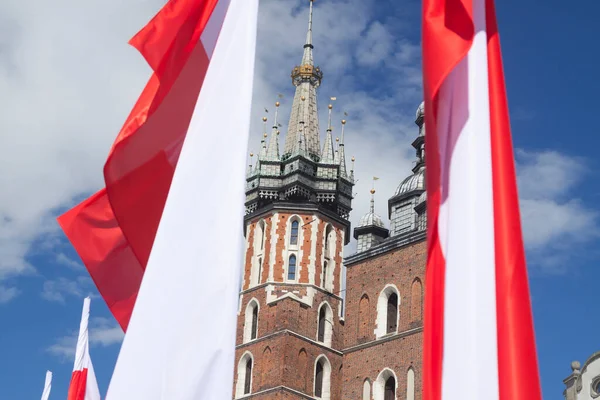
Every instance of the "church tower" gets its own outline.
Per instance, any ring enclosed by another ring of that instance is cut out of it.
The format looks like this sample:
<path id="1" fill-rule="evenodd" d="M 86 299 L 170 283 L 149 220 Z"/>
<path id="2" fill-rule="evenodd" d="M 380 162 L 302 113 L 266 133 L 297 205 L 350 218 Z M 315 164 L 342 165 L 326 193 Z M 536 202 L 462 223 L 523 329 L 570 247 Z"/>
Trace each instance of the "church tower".
<path id="1" fill-rule="evenodd" d="M 310 0 L 308 30 L 301 63 L 292 70 L 291 76 L 295 91 L 283 151 L 279 147 L 279 102 L 275 104 L 276 110 L 270 134 L 267 134 L 267 119 L 263 118 L 265 129 L 256 164 L 249 167 L 247 172 L 244 232 L 246 240 L 243 279 L 240 296 L 233 398 L 272 399 L 300 399 L 315 398 L 341 400 L 343 332 L 342 271 L 343 247 L 349 240 L 351 201 L 354 182 L 353 171 L 346 168 L 343 131 L 346 121 L 342 121 L 341 139 L 336 147 L 332 137 L 332 121 L 333 106 L 329 105 L 329 118 L 324 143 L 321 149 L 317 103 L 317 90 L 323 80 L 323 71 L 314 63 L 312 34 L 313 4 Z"/>
<path id="2" fill-rule="evenodd" d="M 361 220 L 353 234 L 358 242 L 357 253 L 344 260 L 347 269 L 346 288 L 346 319 L 344 334 L 342 398 L 357 400 L 421 400 L 423 294 L 426 258 L 426 218 L 425 161 L 424 144 L 425 140 L 424 109 L 422 104 L 418 109 L 415 121 L 419 128 L 419 134 L 412 144 L 416 151 L 416 161 L 411 174 L 402 181 L 389 201 L 390 231 L 386 229 L 381 217 L 376 214 L 372 199 L 370 211 Z"/>

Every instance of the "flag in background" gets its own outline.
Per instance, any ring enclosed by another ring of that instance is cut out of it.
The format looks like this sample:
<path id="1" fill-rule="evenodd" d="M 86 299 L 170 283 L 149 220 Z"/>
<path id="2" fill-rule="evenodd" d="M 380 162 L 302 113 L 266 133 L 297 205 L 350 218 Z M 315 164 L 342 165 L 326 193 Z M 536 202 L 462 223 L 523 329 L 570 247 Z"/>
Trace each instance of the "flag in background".
<path id="1" fill-rule="evenodd" d="M 90 308 L 90 299 L 88 296 L 84 301 L 77 344 L 73 371 L 69 388 L 67 400 L 100 400 L 99 390 L 89 352 L 89 341 L 88 324 Z"/>
<path id="2" fill-rule="evenodd" d="M 499 40 L 493 0 L 423 0 L 423 62 L 427 134 L 428 252 L 424 330 L 423 395 L 425 400 L 541 400 L 531 307 L 520 220 L 514 161 Z M 470 383 L 465 385 L 466 375 Z"/>
<path id="3" fill-rule="evenodd" d="M 51 390 L 52 376 L 52 372 L 47 370 L 45 378 L 45 382 L 43 392 L 41 398 L 41 400 L 48 400 L 50 395 Z"/>

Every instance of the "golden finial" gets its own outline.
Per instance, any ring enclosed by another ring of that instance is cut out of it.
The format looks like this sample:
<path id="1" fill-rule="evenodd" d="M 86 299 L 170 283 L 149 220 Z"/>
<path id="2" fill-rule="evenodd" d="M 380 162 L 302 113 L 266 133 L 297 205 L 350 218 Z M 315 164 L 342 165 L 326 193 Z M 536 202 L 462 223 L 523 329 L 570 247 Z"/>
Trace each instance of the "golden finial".
<path id="1" fill-rule="evenodd" d="M 306 100 L 305 96 L 301 96 L 301 100 L 304 101 Z"/>
<path id="2" fill-rule="evenodd" d="M 267 117 L 265 116 L 262 118 L 263 122 L 267 122 Z"/>
<path id="3" fill-rule="evenodd" d="M 250 154 L 250 157 L 253 157 L 254 155 L 254 154 L 252 151 Z"/>
<path id="4" fill-rule="evenodd" d="M 332 104 L 329 104 L 328 107 L 330 110 L 334 107 L 333 106 Z"/>
<path id="5" fill-rule="evenodd" d="M 372 195 L 375 194 L 376 190 L 375 192 L 375 189 L 371 189 L 370 192 Z"/>
<path id="6" fill-rule="evenodd" d="M 277 129 L 276 134 L 279 135 L 280 133 L 279 129 L 278 131 Z"/>
<path id="7" fill-rule="evenodd" d="M 335 141 L 338 142 L 339 142 L 340 138 L 339 140 L 339 137 L 336 137 Z"/>
<path id="8" fill-rule="evenodd" d="M 355 161 L 355 157 L 353 156 L 351 159 L 352 163 L 353 162 Z"/>
<path id="9" fill-rule="evenodd" d="M 268 135 L 266 134 L 268 133 L 264 133 L 263 136 L 265 138 L 267 138 Z"/>
<path id="10" fill-rule="evenodd" d="M 345 119 L 340 122 L 344 125 L 345 125 L 347 121 Z"/>
<path id="11" fill-rule="evenodd" d="M 279 107 L 280 106 L 280 102 L 278 100 L 275 104 L 276 107 Z"/>

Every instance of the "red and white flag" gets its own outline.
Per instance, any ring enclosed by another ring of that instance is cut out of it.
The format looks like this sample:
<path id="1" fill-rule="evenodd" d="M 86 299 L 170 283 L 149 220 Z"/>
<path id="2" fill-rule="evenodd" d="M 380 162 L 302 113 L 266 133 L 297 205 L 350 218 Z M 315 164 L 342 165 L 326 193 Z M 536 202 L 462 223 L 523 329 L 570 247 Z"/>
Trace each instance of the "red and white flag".
<path id="1" fill-rule="evenodd" d="M 108 392 L 107 399 L 224 399 L 231 396 L 233 373 L 238 290 L 241 272 L 243 211 L 246 149 L 250 122 L 258 0 L 170 0 L 152 20 L 130 41 L 147 60 L 154 73 L 114 143 L 104 168 L 106 187 L 59 218 L 60 224 L 79 254 L 114 316 L 127 331 Z"/>
<path id="2" fill-rule="evenodd" d="M 95 375 L 89 353 L 89 340 L 88 325 L 90 306 L 90 297 L 84 299 L 82 314 L 77 344 L 73 371 L 68 393 L 67 400 L 100 400 L 100 395 Z"/>
<path id="3" fill-rule="evenodd" d="M 41 400 L 48 400 L 50 395 L 51 390 L 52 376 L 52 372 L 47 370 L 46 374 L 44 387 L 42 395 Z"/>
<path id="4" fill-rule="evenodd" d="M 541 396 L 529 291 L 521 228 L 513 151 L 499 40 L 493 0 L 425 0 L 423 11 L 423 54 L 425 101 L 427 131 L 428 253 L 424 337 L 424 400 L 540 400 Z"/>

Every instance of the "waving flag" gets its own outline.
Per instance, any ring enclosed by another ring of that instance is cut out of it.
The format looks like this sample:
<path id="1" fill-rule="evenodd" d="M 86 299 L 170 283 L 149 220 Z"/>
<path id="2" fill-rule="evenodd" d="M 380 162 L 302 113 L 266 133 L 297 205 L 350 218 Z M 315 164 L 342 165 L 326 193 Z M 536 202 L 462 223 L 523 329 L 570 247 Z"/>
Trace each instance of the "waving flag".
<path id="1" fill-rule="evenodd" d="M 541 397 L 527 274 L 524 254 L 507 102 L 493 0 L 424 0 L 423 17 L 423 58 L 427 133 L 428 251 L 424 341 L 424 382 L 424 400 L 539 400 Z M 469 377 L 470 384 L 465 384 L 465 376 Z"/>
<path id="2" fill-rule="evenodd" d="M 104 170 L 106 187 L 60 217 L 58 222 L 77 251 L 109 308 L 123 329 L 127 328 L 163 213 L 183 144 L 191 129 L 191 123 L 209 66 L 213 64 L 213 60 L 225 17 L 231 13 L 237 15 L 241 6 L 250 12 L 245 18 L 251 20 L 256 1 L 251 0 L 249 5 L 240 5 L 240 1 L 222 0 L 170 0 L 152 20 L 129 42 L 140 51 L 154 72 L 126 121 L 110 151 Z M 228 193 L 231 185 L 235 185 L 236 161 L 233 156 L 245 146 L 248 126 L 244 118 L 249 112 L 249 104 L 240 106 L 237 101 L 245 102 L 251 90 L 252 77 L 248 78 L 253 62 L 244 60 L 244 70 L 232 65 L 248 55 L 233 55 L 220 66 L 222 73 L 214 76 L 217 81 L 232 81 L 239 85 L 228 92 L 221 92 L 217 95 L 229 104 L 219 104 L 218 116 L 233 123 L 231 132 L 225 129 L 225 122 L 215 127 L 198 127 L 202 131 L 203 145 L 194 150 L 197 157 L 205 157 L 201 176 L 187 184 L 204 188 L 206 195 L 222 196 Z M 222 46 L 254 46 L 254 33 L 241 32 L 250 35 L 251 39 L 240 37 Z M 203 109 L 216 100 L 212 98 L 197 106 Z M 220 170 L 225 179 L 219 182 L 215 180 Z M 220 201 L 219 206 L 225 209 L 229 203 Z M 249 82 L 240 82 L 239 76 Z M 203 207 L 201 201 L 194 207 Z"/>
<path id="3" fill-rule="evenodd" d="M 44 388 L 42 395 L 41 400 L 48 400 L 50 395 L 51 390 L 52 376 L 52 372 L 47 370 L 46 374 Z"/>
<path id="4" fill-rule="evenodd" d="M 152 76 L 112 147 L 104 169 L 106 187 L 59 218 L 60 224 L 78 252 L 113 314 L 127 331 L 108 392 L 107 399 L 225 399 L 231 395 L 239 276 L 241 272 L 245 158 L 250 121 L 258 0 L 170 0 L 152 20 L 130 41 L 142 54 L 154 71 Z"/>
<path id="5" fill-rule="evenodd" d="M 88 325 L 90 306 L 90 297 L 84 299 L 82 314 L 77 344 L 73 371 L 68 393 L 67 400 L 100 400 L 100 395 L 95 375 L 89 353 L 89 342 Z"/>

